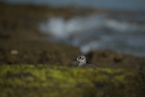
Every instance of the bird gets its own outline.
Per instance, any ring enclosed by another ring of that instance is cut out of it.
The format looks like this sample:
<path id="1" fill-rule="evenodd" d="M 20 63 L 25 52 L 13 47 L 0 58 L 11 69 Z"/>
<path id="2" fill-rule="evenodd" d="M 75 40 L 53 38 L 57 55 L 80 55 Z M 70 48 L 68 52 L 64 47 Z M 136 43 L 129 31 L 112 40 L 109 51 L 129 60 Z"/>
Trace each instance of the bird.
<path id="1" fill-rule="evenodd" d="M 86 63 L 87 61 L 86 62 L 86 58 L 83 54 L 79 54 L 77 58 L 72 61 L 78 61 L 79 62 L 78 66 L 81 67 L 98 67 L 95 65 Z"/>

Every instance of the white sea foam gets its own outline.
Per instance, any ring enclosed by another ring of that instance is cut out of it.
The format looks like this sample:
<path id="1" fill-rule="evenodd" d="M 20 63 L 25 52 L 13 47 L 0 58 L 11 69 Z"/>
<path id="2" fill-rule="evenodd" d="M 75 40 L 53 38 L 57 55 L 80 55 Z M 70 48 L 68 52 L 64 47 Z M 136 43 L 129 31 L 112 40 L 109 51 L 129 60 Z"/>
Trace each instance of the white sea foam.
<path id="1" fill-rule="evenodd" d="M 65 21 L 66 20 L 62 17 L 55 17 L 49 18 L 47 22 L 46 23 L 42 23 L 40 26 L 40 30 L 43 32 L 53 35 L 55 37 L 68 37 L 72 35 L 72 34 L 81 33 L 81 32 L 90 30 L 95 29 L 95 30 L 98 29 L 102 29 L 107 28 L 111 30 L 114 30 L 120 32 L 126 32 L 124 33 L 130 32 L 134 32 L 138 31 L 143 32 L 145 31 L 145 25 L 140 25 L 136 23 L 131 23 L 124 21 L 118 21 L 114 19 L 107 19 L 107 16 L 105 15 L 91 15 L 93 16 L 85 17 L 75 17 L 69 20 Z"/>
<path id="2" fill-rule="evenodd" d="M 53 36 L 52 37 L 48 39 L 53 42 L 61 42 L 70 44 L 75 46 L 80 47 L 81 52 L 86 53 L 91 50 L 94 49 L 109 50 L 107 49 L 112 50 L 117 52 L 121 52 L 138 56 L 145 56 L 145 47 L 144 42 L 145 44 L 145 24 L 139 25 L 138 23 L 134 22 L 135 23 L 130 23 L 126 21 L 122 20 L 122 21 L 114 19 L 108 19 L 108 15 L 106 14 L 94 14 L 94 15 L 86 17 L 74 17 L 68 20 L 66 20 L 62 17 L 55 17 L 49 18 L 44 24 L 44 22 L 40 24 L 39 29 L 40 27 L 41 32 L 50 34 Z"/>
<path id="3" fill-rule="evenodd" d="M 40 26 L 40 30 L 43 32 L 51 34 L 55 37 L 66 37 L 76 33 L 78 33 L 88 30 L 92 29 L 96 29 L 101 28 L 105 21 L 104 19 L 105 15 L 91 15 L 93 16 L 85 17 L 75 17 L 69 20 L 65 21 L 64 18 L 60 17 L 55 17 L 49 18 L 47 22 L 46 23 L 42 23 Z"/>

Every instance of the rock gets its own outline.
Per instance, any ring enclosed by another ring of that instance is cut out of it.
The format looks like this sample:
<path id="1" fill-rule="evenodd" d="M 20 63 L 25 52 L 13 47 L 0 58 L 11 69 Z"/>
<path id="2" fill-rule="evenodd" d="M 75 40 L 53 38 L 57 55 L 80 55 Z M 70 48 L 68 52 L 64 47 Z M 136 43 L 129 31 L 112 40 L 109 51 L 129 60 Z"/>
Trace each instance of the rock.
<path id="1" fill-rule="evenodd" d="M 19 52 L 16 50 L 12 50 L 9 52 L 13 55 L 17 55 Z"/>

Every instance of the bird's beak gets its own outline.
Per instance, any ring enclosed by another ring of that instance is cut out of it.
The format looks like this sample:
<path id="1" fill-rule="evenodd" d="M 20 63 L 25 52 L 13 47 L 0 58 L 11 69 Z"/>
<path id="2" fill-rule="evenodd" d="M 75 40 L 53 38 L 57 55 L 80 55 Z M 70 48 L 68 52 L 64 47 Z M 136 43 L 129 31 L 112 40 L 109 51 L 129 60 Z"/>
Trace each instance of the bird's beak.
<path id="1" fill-rule="evenodd" d="M 71 60 L 73 61 L 77 61 L 77 59 L 73 59 L 75 60 Z"/>

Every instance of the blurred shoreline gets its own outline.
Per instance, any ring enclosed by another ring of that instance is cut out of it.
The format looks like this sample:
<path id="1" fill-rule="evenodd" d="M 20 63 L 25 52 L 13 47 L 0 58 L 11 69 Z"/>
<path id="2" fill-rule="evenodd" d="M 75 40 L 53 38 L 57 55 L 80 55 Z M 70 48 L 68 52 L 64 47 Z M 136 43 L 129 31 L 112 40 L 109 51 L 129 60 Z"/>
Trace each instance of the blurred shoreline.
<path id="1" fill-rule="evenodd" d="M 72 7 L 60 8 L 59 9 L 55 8 L 51 8 L 42 6 L 22 5 L 13 5 L 2 3 L 0 3 L 0 14 L 1 12 L 0 19 L 0 64 L 44 64 L 65 65 L 73 65 L 77 64 L 70 61 L 73 59 L 80 53 L 79 48 L 64 44 L 60 43 L 53 43 L 42 40 L 40 39 L 43 37 L 50 36 L 48 35 L 40 32 L 38 26 L 39 28 L 39 23 L 48 19 L 48 17 L 56 16 L 62 16 L 67 20 L 76 15 L 85 16 L 98 12 L 103 13 L 107 11 L 105 10 L 83 9 L 77 9 Z M 108 51 L 90 51 L 90 52 L 86 54 L 90 63 L 93 63 L 101 67 L 119 68 L 134 69 L 144 68 L 145 60 L 144 58 L 133 57 L 133 56 L 121 54 L 122 53 L 116 53 Z M 125 13 L 128 14 L 130 13 Z"/>

